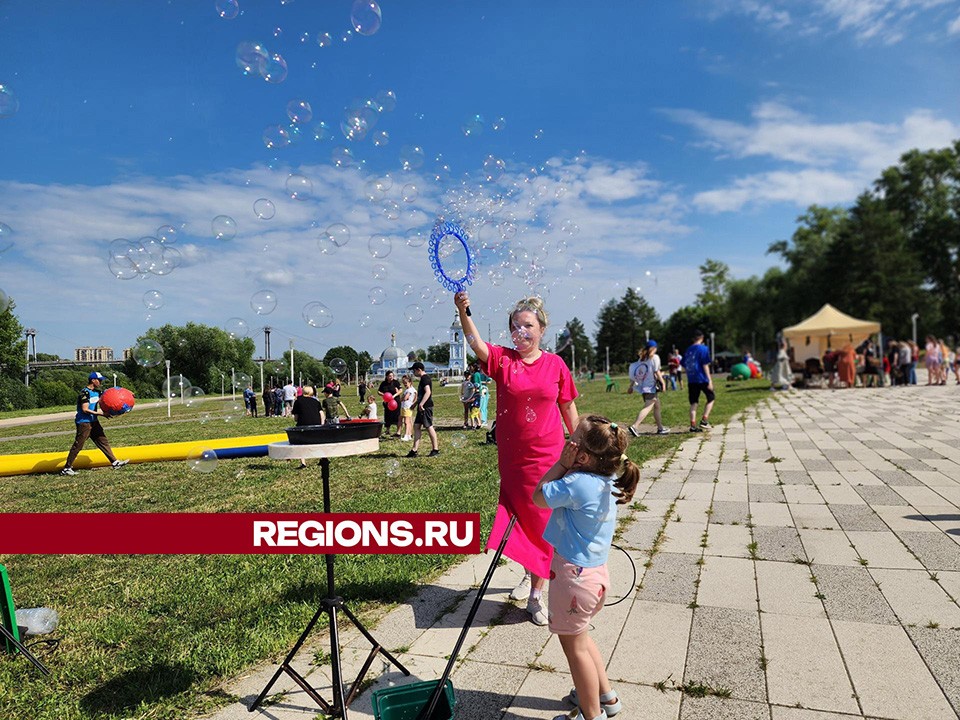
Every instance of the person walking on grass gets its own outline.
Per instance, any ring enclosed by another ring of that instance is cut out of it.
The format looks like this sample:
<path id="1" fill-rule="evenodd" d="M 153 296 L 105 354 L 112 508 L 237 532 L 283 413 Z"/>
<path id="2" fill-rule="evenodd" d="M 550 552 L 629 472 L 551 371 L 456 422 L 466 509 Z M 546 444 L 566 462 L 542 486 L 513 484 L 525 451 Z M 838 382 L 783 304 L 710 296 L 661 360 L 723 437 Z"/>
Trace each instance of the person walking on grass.
<path id="1" fill-rule="evenodd" d="M 700 432 L 711 427 L 709 419 L 715 400 L 714 388 L 712 379 L 710 350 L 704 345 L 704 335 L 702 331 L 695 330 L 693 336 L 693 344 L 685 351 L 682 364 L 687 376 L 688 397 L 690 404 L 690 432 Z M 706 404 L 698 426 L 696 419 L 701 392 L 706 398 Z"/>
<path id="2" fill-rule="evenodd" d="M 533 504 L 552 511 L 543 536 L 555 549 L 551 563 L 548 608 L 549 630 L 557 635 L 567 660 L 575 686 L 566 700 L 576 707 L 576 715 L 562 716 L 582 720 L 603 720 L 619 713 L 623 704 L 611 686 L 605 670 L 605 662 L 588 630 L 604 604 L 610 583 L 607 560 L 617 522 L 617 506 L 631 501 L 640 477 L 640 469 L 625 454 L 628 438 L 623 429 L 603 416 L 589 415 L 581 418 L 569 441 L 565 443 L 558 460 L 543 476 L 533 492 Z"/>
<path id="3" fill-rule="evenodd" d="M 631 366 L 634 369 L 630 379 L 632 383 L 631 388 L 634 392 L 642 395 L 644 405 L 639 412 L 635 421 L 629 428 L 629 432 L 636 437 L 640 436 L 639 427 L 652 409 L 657 426 L 657 435 L 663 435 L 670 432 L 664 427 L 661 414 L 661 403 L 658 394 L 659 389 L 666 386 L 661 372 L 661 366 L 657 351 L 657 342 L 651 339 L 640 352 L 638 362 Z"/>
<path id="4" fill-rule="evenodd" d="M 110 417 L 98 408 L 101 392 L 100 388 L 105 377 L 97 371 L 89 374 L 87 386 L 80 392 L 77 402 L 77 412 L 75 417 L 76 433 L 74 442 L 68 453 L 65 465 L 60 472 L 61 475 L 70 476 L 77 474 L 72 466 L 87 439 L 92 439 L 94 443 L 109 460 L 113 468 L 118 468 L 127 464 L 129 460 L 118 460 L 113 453 L 111 446 L 99 421 L 99 417 Z"/>
<path id="5" fill-rule="evenodd" d="M 440 454 L 437 434 L 434 426 L 433 415 L 432 381 L 422 362 L 418 361 L 412 364 L 411 369 L 415 377 L 419 378 L 419 383 L 417 391 L 416 412 L 414 423 L 413 445 L 406 457 L 417 457 L 423 428 L 425 428 L 431 442 L 431 450 L 427 457 L 433 457 Z"/>

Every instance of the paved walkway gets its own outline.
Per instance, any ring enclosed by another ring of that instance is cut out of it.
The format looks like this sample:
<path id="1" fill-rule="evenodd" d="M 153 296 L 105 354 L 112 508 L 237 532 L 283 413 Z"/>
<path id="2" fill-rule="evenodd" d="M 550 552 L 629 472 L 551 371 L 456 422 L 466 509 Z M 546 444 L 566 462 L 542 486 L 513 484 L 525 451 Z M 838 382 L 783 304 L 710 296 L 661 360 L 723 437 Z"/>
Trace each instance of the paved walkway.
<path id="1" fill-rule="evenodd" d="M 835 720 L 861 718 L 934 720 L 958 717 L 960 706 L 960 387 L 922 387 L 779 393 L 709 434 L 690 436 L 671 457 L 645 468 L 634 511 L 620 541 L 638 566 L 640 589 L 599 615 L 595 635 L 625 708 L 619 717 L 649 720 Z M 531 625 L 520 605 L 505 598 L 520 572 L 511 562 L 498 570 L 452 678 L 458 701 L 456 717 L 483 720 L 552 718 L 566 709 L 560 700 L 572 686 L 559 644 L 546 629 Z M 369 677 L 380 677 L 350 706 L 350 718 L 370 718 L 372 689 L 440 675 L 488 559 L 480 555 L 457 566 L 410 603 L 391 611 L 372 632 L 385 647 L 396 651 L 415 677 L 405 678 L 378 659 Z M 241 700 L 212 716 L 216 720 L 261 717 L 302 720 L 318 717 L 319 710 L 285 675 L 275 688 L 287 690 L 256 715 L 246 710 L 277 667 L 268 664 L 224 688 Z M 368 646 L 356 632 L 347 632 L 343 657 L 351 679 Z M 329 699 L 328 667 L 311 665 L 314 649 L 295 663 Z M 628 592 L 631 576 L 624 555 L 613 552 L 611 571 L 615 594 Z"/>

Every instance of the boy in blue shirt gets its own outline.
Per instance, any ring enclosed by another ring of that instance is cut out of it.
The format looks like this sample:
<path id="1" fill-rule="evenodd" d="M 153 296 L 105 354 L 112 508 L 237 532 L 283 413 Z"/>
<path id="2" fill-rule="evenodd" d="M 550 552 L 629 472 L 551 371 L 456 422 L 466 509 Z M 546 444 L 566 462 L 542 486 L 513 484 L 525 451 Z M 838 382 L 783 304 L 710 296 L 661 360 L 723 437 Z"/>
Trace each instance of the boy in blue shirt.
<path id="1" fill-rule="evenodd" d="M 693 343 L 684 353 L 682 363 L 684 370 L 687 374 L 688 384 L 688 397 L 690 404 L 690 432 L 700 432 L 704 429 L 710 429 L 709 417 L 715 400 L 711 371 L 711 352 L 703 343 L 704 337 L 703 331 L 695 330 L 693 338 Z M 706 404 L 699 425 L 695 422 L 701 392 L 706 396 Z"/>
<path id="2" fill-rule="evenodd" d="M 88 378 L 88 385 L 80 392 L 77 402 L 77 411 L 75 419 L 76 427 L 76 433 L 75 440 L 68 454 L 65 465 L 59 474 L 70 476 L 77 474 L 72 466 L 87 439 L 92 439 L 95 444 L 104 454 L 114 468 L 122 467 L 127 464 L 128 460 L 118 460 L 114 455 L 110 444 L 99 421 L 99 417 L 110 417 L 97 408 L 101 394 L 101 385 L 105 377 L 98 372 L 92 372 Z"/>

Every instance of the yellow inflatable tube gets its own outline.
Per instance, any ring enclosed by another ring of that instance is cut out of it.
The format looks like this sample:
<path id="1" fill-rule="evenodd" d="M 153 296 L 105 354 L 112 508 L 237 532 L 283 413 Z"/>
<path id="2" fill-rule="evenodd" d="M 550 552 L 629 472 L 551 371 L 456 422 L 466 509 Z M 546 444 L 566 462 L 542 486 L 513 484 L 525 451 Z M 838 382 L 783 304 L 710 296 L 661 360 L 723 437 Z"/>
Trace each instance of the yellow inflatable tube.
<path id="1" fill-rule="evenodd" d="M 266 445 L 287 440 L 286 433 L 275 434 L 159 444 L 114 448 L 114 453 L 118 459 L 127 460 L 131 463 L 184 460 L 192 450 L 207 449 L 218 451 L 236 451 L 224 455 L 266 454 Z M 58 472 L 65 465 L 66 451 L 61 452 L 0 455 L 0 476 Z M 109 462 L 99 450 L 95 449 L 81 451 L 73 465 L 75 469 L 82 469 L 108 466 Z M 261 445 L 264 449 L 262 453 L 255 452 Z"/>

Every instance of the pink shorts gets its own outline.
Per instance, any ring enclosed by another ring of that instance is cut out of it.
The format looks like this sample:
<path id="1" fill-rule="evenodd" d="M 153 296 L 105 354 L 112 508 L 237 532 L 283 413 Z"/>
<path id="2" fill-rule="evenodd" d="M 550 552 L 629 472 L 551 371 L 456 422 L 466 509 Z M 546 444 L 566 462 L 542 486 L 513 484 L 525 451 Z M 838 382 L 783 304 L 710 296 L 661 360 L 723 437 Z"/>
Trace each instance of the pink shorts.
<path id="1" fill-rule="evenodd" d="M 592 619 L 603 606 L 609 584 L 609 575 L 607 565 L 589 568 L 582 568 L 567 561 L 555 552 L 551 564 L 550 581 L 548 597 L 548 618 L 550 631 L 559 635 L 576 635 L 587 631 Z"/>

